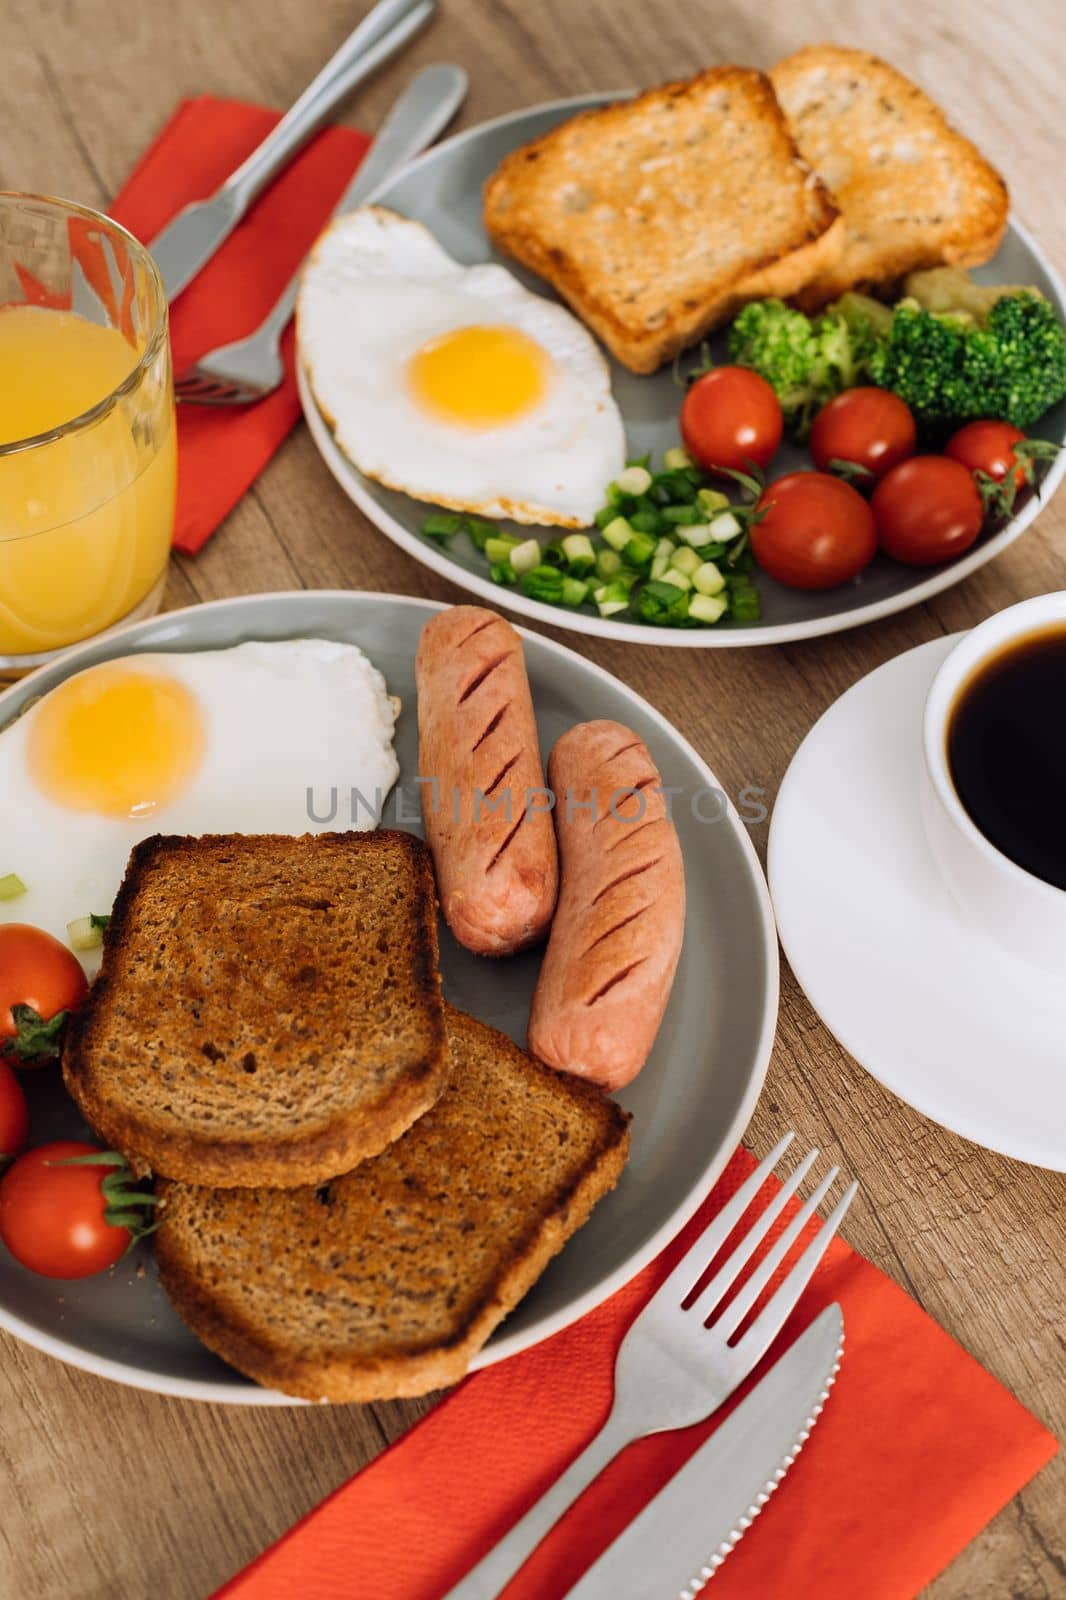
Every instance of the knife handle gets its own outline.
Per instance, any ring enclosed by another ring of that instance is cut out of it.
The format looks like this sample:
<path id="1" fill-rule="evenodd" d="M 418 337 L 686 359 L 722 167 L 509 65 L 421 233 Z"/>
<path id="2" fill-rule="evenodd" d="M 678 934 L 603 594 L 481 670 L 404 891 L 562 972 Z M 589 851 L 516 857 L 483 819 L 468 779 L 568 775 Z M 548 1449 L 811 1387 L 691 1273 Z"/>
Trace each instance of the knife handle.
<path id="1" fill-rule="evenodd" d="M 585 1449 L 530 1509 L 442 1600 L 494 1600 L 572 1504 L 633 1437 L 629 1431 L 612 1424 L 610 1416 L 604 1426 Z"/>
<path id="2" fill-rule="evenodd" d="M 221 189 L 240 216 L 265 185 L 322 124 L 328 116 L 355 86 L 371 75 L 421 28 L 435 9 L 436 0 L 379 0 L 379 4 L 365 17 L 268 136 L 227 179 Z"/>

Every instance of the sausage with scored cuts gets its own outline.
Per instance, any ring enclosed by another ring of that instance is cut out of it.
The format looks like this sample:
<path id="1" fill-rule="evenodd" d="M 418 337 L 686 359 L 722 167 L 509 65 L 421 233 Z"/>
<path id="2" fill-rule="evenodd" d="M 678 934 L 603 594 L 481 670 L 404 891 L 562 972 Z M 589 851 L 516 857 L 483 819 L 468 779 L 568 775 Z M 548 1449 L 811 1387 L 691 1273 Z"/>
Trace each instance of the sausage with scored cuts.
<path id="1" fill-rule="evenodd" d="M 555 795 L 555 823 L 560 855 L 561 884 L 557 909 L 533 1001 L 528 1034 L 529 1051 L 548 1064 L 616 1090 L 635 1078 L 650 1052 L 664 1014 L 681 949 L 685 909 L 685 887 L 680 842 L 668 813 L 661 777 L 643 741 L 618 722 L 603 720 L 576 725 L 559 738 L 549 759 L 549 784 Z"/>
<path id="2" fill-rule="evenodd" d="M 436 615 L 422 630 L 416 657 L 421 792 L 426 837 L 432 851 L 443 915 L 457 940 L 475 953 L 503 957 L 543 938 L 555 907 L 558 879 L 557 850 L 546 794 L 534 712 L 520 637 L 501 616 L 485 608 L 459 605 Z"/>

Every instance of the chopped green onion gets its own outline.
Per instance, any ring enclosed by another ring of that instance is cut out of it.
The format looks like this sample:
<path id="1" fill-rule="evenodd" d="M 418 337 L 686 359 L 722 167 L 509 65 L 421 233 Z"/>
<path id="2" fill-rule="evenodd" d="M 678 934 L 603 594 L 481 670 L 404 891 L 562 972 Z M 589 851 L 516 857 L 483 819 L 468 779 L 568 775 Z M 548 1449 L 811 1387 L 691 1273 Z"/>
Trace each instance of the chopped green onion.
<path id="1" fill-rule="evenodd" d="M 652 580 L 643 584 L 630 599 L 630 608 L 633 614 L 644 621 L 661 625 L 672 625 L 683 620 L 687 614 L 687 596 L 673 584 Z"/>
<path id="2" fill-rule="evenodd" d="M 727 495 L 719 491 L 704 487 L 697 492 L 697 501 L 705 516 L 709 518 L 716 512 L 728 509 L 731 504 Z"/>
<path id="3" fill-rule="evenodd" d="M 74 951 L 84 952 L 97 948 L 102 944 L 103 930 L 99 925 L 102 919 L 89 915 L 74 920 L 67 924 L 67 932 L 69 943 Z"/>
<path id="4" fill-rule="evenodd" d="M 561 597 L 561 603 L 568 607 L 578 607 L 585 601 L 589 594 L 590 586 L 588 582 L 571 576 L 564 576 Z"/>
<path id="5" fill-rule="evenodd" d="M 17 874 L 12 873 L 0 878 L 0 901 L 4 901 L 16 899 L 26 893 L 26 886 Z"/>
<path id="6" fill-rule="evenodd" d="M 761 615 L 761 602 L 758 590 L 752 585 L 734 586 L 730 593 L 730 606 L 733 618 L 737 621 L 757 621 Z"/>
<path id="7" fill-rule="evenodd" d="M 609 503 L 596 512 L 594 519 L 596 527 L 601 530 L 613 520 L 617 514 L 616 508 Z"/>
<path id="8" fill-rule="evenodd" d="M 661 532 L 663 525 L 663 520 L 658 510 L 653 508 L 648 510 L 642 509 L 632 513 L 628 519 L 632 528 L 639 532 L 655 536 Z"/>
<path id="9" fill-rule="evenodd" d="M 639 496 L 645 494 L 652 485 L 652 475 L 644 465 L 634 464 L 626 468 L 615 481 L 615 487 L 623 494 L 629 496 Z"/>
<path id="10" fill-rule="evenodd" d="M 626 518 L 618 516 L 602 530 L 603 539 L 612 549 L 618 552 L 622 551 L 632 536 L 634 531 Z"/>
<path id="11" fill-rule="evenodd" d="M 709 595 L 697 593 L 690 597 L 688 609 L 689 616 L 704 624 L 712 624 L 718 622 L 728 609 L 728 603 L 721 595 Z"/>
<path id="12" fill-rule="evenodd" d="M 479 551 L 484 551 L 488 540 L 496 535 L 499 531 L 495 523 L 482 519 L 471 517 L 467 519 L 466 530 L 472 542 Z"/>
<path id="13" fill-rule="evenodd" d="M 743 532 L 743 523 L 730 511 L 714 518 L 710 524 L 710 536 L 720 542 L 726 542 L 735 538 Z"/>
<path id="14" fill-rule="evenodd" d="M 596 553 L 591 540 L 586 534 L 576 533 L 565 536 L 561 542 L 561 547 L 568 563 L 570 572 L 578 577 L 595 566 Z"/>
<path id="15" fill-rule="evenodd" d="M 608 617 L 628 609 L 629 601 L 629 587 L 624 583 L 617 581 L 596 590 L 594 598 L 601 617 Z"/>
<path id="16" fill-rule="evenodd" d="M 702 484 L 702 475 L 694 469 L 657 474 L 654 480 L 652 493 L 660 504 L 679 504 L 691 501 Z"/>
<path id="17" fill-rule="evenodd" d="M 544 564 L 562 568 L 567 567 L 568 563 L 563 549 L 561 540 L 555 538 L 545 549 L 542 558 Z"/>
<path id="18" fill-rule="evenodd" d="M 517 582 L 517 576 L 510 565 L 509 561 L 502 563 L 494 563 L 490 568 L 490 577 L 493 582 L 502 585 L 512 585 Z"/>
<path id="19" fill-rule="evenodd" d="M 665 555 L 656 555 L 653 559 L 650 566 L 650 577 L 656 580 L 661 579 L 663 575 L 667 570 L 670 564 L 670 557 Z"/>
<path id="20" fill-rule="evenodd" d="M 518 544 L 511 550 L 510 561 L 513 569 L 520 575 L 531 571 L 541 565 L 541 548 L 537 539 L 531 538 Z"/>
<path id="21" fill-rule="evenodd" d="M 664 454 L 663 461 L 665 467 L 672 472 L 694 467 L 693 459 L 683 447 L 678 446 L 667 449 Z"/>
<path id="22" fill-rule="evenodd" d="M 520 576 L 520 588 L 527 597 L 549 604 L 557 604 L 561 602 L 563 593 L 564 575 L 557 567 L 539 564 L 527 569 Z"/>
<path id="23" fill-rule="evenodd" d="M 676 550 L 670 557 L 668 563 L 669 567 L 691 577 L 701 564 L 700 556 L 690 547 L 686 545 Z"/>
<path id="24" fill-rule="evenodd" d="M 616 551 L 609 548 L 600 548 L 596 554 L 595 569 L 598 576 L 605 581 L 611 580 L 621 569 L 623 564 L 621 555 Z"/>
<path id="25" fill-rule="evenodd" d="M 466 524 L 466 518 L 460 513 L 438 512 L 430 515 L 423 521 L 421 529 L 423 535 L 433 538 L 451 538 L 462 532 Z"/>
<path id="26" fill-rule="evenodd" d="M 505 534 L 500 534 L 487 540 L 485 546 L 485 554 L 490 563 L 496 565 L 509 565 L 512 551 L 519 545 L 520 541 L 512 536 Z"/>
<path id="27" fill-rule="evenodd" d="M 671 566 L 662 575 L 661 581 L 674 586 L 687 592 L 691 587 L 691 579 L 684 573 Z"/>
<path id="28" fill-rule="evenodd" d="M 696 548 L 701 548 L 709 543 L 712 538 L 711 527 L 705 523 L 687 524 L 678 529 L 679 537 L 687 544 Z"/>
<path id="29" fill-rule="evenodd" d="M 622 553 L 626 562 L 637 567 L 646 566 L 651 560 L 656 550 L 656 540 L 648 533 L 634 532 L 632 536 L 626 544 Z"/>
<path id="30" fill-rule="evenodd" d="M 665 506 L 662 510 L 661 514 L 668 523 L 679 525 L 702 523 L 706 520 L 700 507 L 695 503 L 681 505 Z"/>
<path id="31" fill-rule="evenodd" d="M 699 565 L 691 574 L 693 586 L 699 593 L 705 596 L 713 596 L 719 594 L 726 586 L 725 579 L 716 565 L 710 560 Z"/>

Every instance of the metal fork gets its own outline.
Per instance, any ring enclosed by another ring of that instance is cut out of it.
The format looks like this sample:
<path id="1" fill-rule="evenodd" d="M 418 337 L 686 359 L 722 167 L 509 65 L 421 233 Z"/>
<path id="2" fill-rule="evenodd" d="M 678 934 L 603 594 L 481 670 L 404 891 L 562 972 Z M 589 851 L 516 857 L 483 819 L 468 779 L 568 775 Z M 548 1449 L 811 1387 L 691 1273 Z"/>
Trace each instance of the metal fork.
<path id="1" fill-rule="evenodd" d="M 839 1174 L 834 1166 L 791 1220 L 758 1267 L 709 1329 L 704 1325 L 727 1294 L 819 1155 L 813 1149 L 798 1165 L 706 1287 L 689 1303 L 689 1298 L 795 1136 L 786 1134 L 699 1238 L 628 1330 L 616 1358 L 614 1405 L 600 1432 L 547 1492 L 443 1600 L 492 1600 L 519 1569 L 569 1506 L 627 1444 L 650 1434 L 685 1427 L 707 1418 L 738 1387 L 764 1355 L 804 1291 L 859 1187 L 854 1181 L 739 1342 L 729 1344 Z"/>
<path id="2" fill-rule="evenodd" d="M 340 215 L 362 203 L 383 181 L 434 140 L 451 119 L 466 93 L 467 75 L 457 66 L 439 64 L 423 68 L 399 96 L 376 135 L 370 151 L 335 208 L 334 215 Z M 236 405 L 254 402 L 274 391 L 284 379 L 285 369 L 279 342 L 296 304 L 302 268 L 296 272 L 270 312 L 251 334 L 208 352 L 175 378 L 175 394 L 183 401 L 196 404 Z"/>

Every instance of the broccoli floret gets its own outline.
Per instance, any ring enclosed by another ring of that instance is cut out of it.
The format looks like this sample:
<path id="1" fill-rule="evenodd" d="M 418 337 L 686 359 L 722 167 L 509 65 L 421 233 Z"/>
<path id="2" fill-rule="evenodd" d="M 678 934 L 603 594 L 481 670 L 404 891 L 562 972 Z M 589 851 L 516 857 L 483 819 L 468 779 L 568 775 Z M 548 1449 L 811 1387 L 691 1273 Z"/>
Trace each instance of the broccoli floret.
<path id="1" fill-rule="evenodd" d="M 815 320 L 775 299 L 751 303 L 740 312 L 729 333 L 729 358 L 760 373 L 776 391 L 788 429 L 799 438 L 804 438 L 817 411 L 833 396 L 863 380 L 880 337 L 874 318 L 865 313 L 858 297 L 850 297 L 857 303 L 848 307 L 833 307 Z"/>
<path id="2" fill-rule="evenodd" d="M 873 353 L 869 369 L 874 382 L 897 393 L 910 407 L 921 425 L 937 427 L 982 417 L 996 417 L 1026 428 L 1066 394 L 1066 334 L 1051 303 L 1035 292 L 1021 289 L 994 298 L 984 318 L 967 310 L 933 312 L 908 299 L 897 306 L 888 340 Z"/>
<path id="3" fill-rule="evenodd" d="M 812 375 L 818 362 L 818 349 L 811 320 L 800 311 L 788 307 L 777 298 L 749 303 L 732 324 L 729 336 L 729 356 L 735 363 L 752 368 L 768 381 L 776 392 L 787 422 L 791 426 L 796 416 L 809 408 L 814 399 Z"/>

